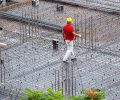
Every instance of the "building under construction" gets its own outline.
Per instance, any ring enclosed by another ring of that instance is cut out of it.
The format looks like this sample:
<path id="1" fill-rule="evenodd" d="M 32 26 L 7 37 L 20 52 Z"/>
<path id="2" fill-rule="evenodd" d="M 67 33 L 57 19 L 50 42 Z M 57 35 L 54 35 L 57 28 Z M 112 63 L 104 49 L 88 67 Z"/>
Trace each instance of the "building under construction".
<path id="1" fill-rule="evenodd" d="M 93 88 L 105 89 L 106 93 L 106 100 L 120 100 L 120 0 L 37 0 L 33 1 L 29 0 L 0 0 L 0 42 L 8 45 L 4 48 L 0 47 L 0 100 L 18 100 L 19 97 L 23 95 L 23 91 L 26 87 L 39 90 L 43 89 L 47 87 L 52 87 L 55 91 L 63 87 L 63 94 L 72 96 L 80 94 L 80 90 L 84 89 Z M 74 45 L 74 50 L 77 57 L 76 61 L 69 60 L 67 64 L 62 62 L 63 57 L 66 51 L 66 46 L 64 42 L 62 37 L 61 30 L 64 24 L 66 24 L 66 17 L 72 17 L 74 21 L 73 20 L 73 25 L 75 29 L 75 32 L 83 36 L 80 38 L 76 38 Z"/>

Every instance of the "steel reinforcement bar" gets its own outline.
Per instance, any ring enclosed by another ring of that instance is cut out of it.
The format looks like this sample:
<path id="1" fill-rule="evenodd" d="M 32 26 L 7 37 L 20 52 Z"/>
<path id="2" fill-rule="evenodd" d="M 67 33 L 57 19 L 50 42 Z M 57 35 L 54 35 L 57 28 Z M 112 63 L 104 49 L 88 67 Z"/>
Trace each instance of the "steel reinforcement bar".
<path id="1" fill-rule="evenodd" d="M 115 7 L 104 5 L 97 3 L 99 4 L 91 2 L 85 2 L 87 1 L 81 2 L 79 0 L 79 4 L 78 2 L 71 1 L 73 2 L 69 1 L 59 0 L 41 0 L 44 1 L 53 2 L 62 4 L 67 5 L 76 6 L 84 8 L 86 8 L 99 11 L 110 13 L 115 14 L 120 14 L 120 10 L 119 7 Z"/>
<path id="2" fill-rule="evenodd" d="M 36 20 L 34 18 L 34 20 L 30 18 L 27 18 L 23 17 L 10 14 L 6 13 L 1 13 L 3 14 L 0 14 L 1 17 L 4 17 L 12 19 L 19 21 L 28 23 L 32 24 L 36 24 L 40 26 L 44 27 L 58 31 L 61 31 L 62 27 L 58 25 L 53 24 L 48 22 Z"/>

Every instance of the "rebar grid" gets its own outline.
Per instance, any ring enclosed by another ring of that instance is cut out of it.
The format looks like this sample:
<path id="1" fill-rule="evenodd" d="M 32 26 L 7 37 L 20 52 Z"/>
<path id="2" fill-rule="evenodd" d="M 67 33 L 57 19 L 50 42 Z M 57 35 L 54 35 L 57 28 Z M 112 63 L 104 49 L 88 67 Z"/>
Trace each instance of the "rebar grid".
<path id="1" fill-rule="evenodd" d="M 64 88 L 63 94 L 68 95 L 76 95 L 80 94 L 80 89 L 87 88 L 101 88 L 106 90 L 107 94 L 107 100 L 119 100 L 120 98 L 119 73 L 119 66 L 120 60 L 119 43 L 120 21 L 119 16 L 111 15 L 102 13 L 95 16 L 91 16 L 75 14 L 74 17 L 74 25 L 76 32 L 82 34 L 82 39 L 77 38 L 75 41 L 75 52 L 77 56 L 77 61 L 70 61 L 69 59 L 69 64 L 63 64 L 62 59 L 65 52 L 65 46 L 62 37 L 61 33 L 53 30 L 49 30 L 41 28 L 34 24 L 26 23 L 17 23 L 13 21 L 11 23 L 16 23 L 11 30 L 11 26 L 10 22 L 7 31 L 5 25 L 8 23 L 1 20 L 2 24 L 0 25 L 3 29 L 2 34 L 0 33 L 1 39 L 0 37 L 0 42 L 4 42 L 8 44 L 8 48 L 2 51 L 2 60 L 4 61 L 5 71 L 5 79 L 0 87 L 1 92 L 12 98 L 13 96 L 15 100 L 20 96 L 22 92 L 25 87 L 29 87 L 35 89 L 42 89 L 47 87 L 51 87 L 56 90 L 60 88 Z M 53 50 L 52 43 L 52 39 L 59 39 L 59 50 Z"/>
<path id="2" fill-rule="evenodd" d="M 89 49 L 84 49 L 80 48 L 75 44 L 76 45 L 75 50 L 78 57 L 79 58 L 77 62 L 72 62 L 71 61 L 69 65 L 66 65 L 62 64 L 62 60 L 59 60 L 63 57 L 62 56 L 65 51 L 64 46 L 62 42 L 59 44 L 59 51 L 54 51 L 52 47 L 52 38 L 50 38 L 51 35 L 49 33 L 45 32 L 43 32 L 47 34 L 42 35 L 43 31 L 42 33 L 38 35 L 42 37 L 36 38 L 34 37 L 33 41 L 29 42 L 24 42 L 24 44 L 13 48 L 10 48 L 5 51 L 3 51 L 3 58 L 5 62 L 4 63 L 6 67 L 5 72 L 6 70 L 6 82 L 12 85 L 11 86 L 11 87 L 5 85 L 5 89 L 8 89 L 12 91 L 21 92 L 25 87 L 29 87 L 35 89 L 41 89 L 50 86 L 56 90 L 60 88 L 66 89 L 62 92 L 67 95 L 75 95 L 79 94 L 79 90 L 80 89 L 92 87 L 105 88 L 108 92 L 109 95 L 109 90 L 113 87 L 115 83 L 120 81 L 115 78 L 118 74 L 119 77 L 119 72 L 114 74 L 113 74 L 118 66 L 116 66 L 117 62 L 119 66 L 119 57 L 114 56 L 110 56 L 108 55 L 90 51 L 87 50 Z M 119 94 L 118 96 L 114 96 L 113 98 L 119 98 Z M 49 36 L 49 39 L 47 37 L 47 41 L 45 38 L 47 36 Z M 110 70 L 112 75 L 110 78 Z M 114 66 L 115 65 L 114 69 L 110 66 Z M 111 94 L 106 97 L 111 97 Z M 61 34 L 57 35 L 61 37 Z M 107 66 L 108 65 L 107 69 L 105 66 Z M 111 81 L 111 77 L 113 77 L 112 79 Z M 75 41 L 78 42 L 78 40 Z M 105 71 L 108 70 L 108 72 Z M 73 70 L 75 71 L 70 71 Z M 93 75 L 95 74 L 96 76 Z M 108 83 L 110 82 L 111 84 Z M 80 87 L 78 88 L 75 87 Z"/>
<path id="3" fill-rule="evenodd" d="M 120 14 L 120 4 L 119 6 L 120 1 L 110 0 L 112 1 L 106 0 L 43 0 L 41 1 L 46 1 L 51 2 L 49 1 L 54 2 L 65 4 L 66 4 L 74 6 L 77 6 L 89 9 L 100 11 L 109 13 L 113 13 Z"/>
<path id="4" fill-rule="evenodd" d="M 50 3 L 42 1 L 40 1 L 40 5 L 42 6 L 32 7 L 32 5 L 30 4 L 28 4 L 18 8 L 16 8 L 7 12 L 7 14 L 21 16 L 23 18 L 29 18 L 33 20 L 39 20 L 39 21 L 41 20 L 47 22 L 48 22 L 59 25 L 64 25 L 65 23 L 64 21 L 66 17 L 72 16 L 70 17 L 75 18 L 75 14 L 78 15 L 79 15 L 83 14 L 87 16 L 87 18 L 92 15 L 95 16 L 102 14 L 103 13 L 97 12 L 99 13 L 92 11 L 91 13 L 90 11 L 83 8 L 84 9 L 79 8 L 75 8 L 70 6 L 64 6 L 64 10 L 65 11 L 61 12 L 56 11 L 57 4 L 55 3 Z"/>

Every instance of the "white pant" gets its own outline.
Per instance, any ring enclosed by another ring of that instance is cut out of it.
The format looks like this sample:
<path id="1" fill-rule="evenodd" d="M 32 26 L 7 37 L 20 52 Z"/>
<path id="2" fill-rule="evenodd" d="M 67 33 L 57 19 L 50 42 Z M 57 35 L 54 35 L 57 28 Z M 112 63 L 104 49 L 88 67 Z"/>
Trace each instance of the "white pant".
<path id="1" fill-rule="evenodd" d="M 73 41 L 65 40 L 67 46 L 67 50 L 65 55 L 63 59 L 63 61 L 69 60 L 67 59 L 71 56 L 73 59 L 75 56 L 73 50 Z"/>

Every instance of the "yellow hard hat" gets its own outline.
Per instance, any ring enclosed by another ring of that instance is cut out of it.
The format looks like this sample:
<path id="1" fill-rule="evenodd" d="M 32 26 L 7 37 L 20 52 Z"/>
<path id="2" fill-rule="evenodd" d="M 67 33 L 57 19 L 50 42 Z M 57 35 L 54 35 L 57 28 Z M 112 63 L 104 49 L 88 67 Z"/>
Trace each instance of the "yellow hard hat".
<path id="1" fill-rule="evenodd" d="M 70 17 L 66 19 L 67 22 L 72 23 L 73 19 L 72 21 L 72 17 L 71 19 Z"/>

